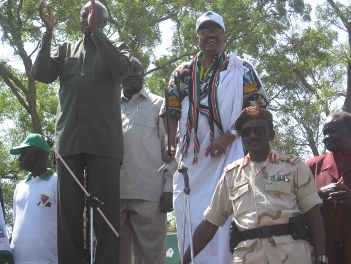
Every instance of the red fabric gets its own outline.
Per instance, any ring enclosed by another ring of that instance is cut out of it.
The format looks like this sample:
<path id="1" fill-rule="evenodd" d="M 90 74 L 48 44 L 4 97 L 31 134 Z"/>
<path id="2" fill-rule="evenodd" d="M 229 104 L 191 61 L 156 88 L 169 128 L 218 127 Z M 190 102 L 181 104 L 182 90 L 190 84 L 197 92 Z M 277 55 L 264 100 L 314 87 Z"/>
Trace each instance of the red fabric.
<path id="1" fill-rule="evenodd" d="M 329 259 L 329 264 L 338 264 L 344 263 L 351 264 L 351 209 L 340 206 L 331 201 L 324 199 L 321 209 L 325 227 L 326 237 L 326 254 Z M 338 163 L 340 172 L 343 172 L 344 183 L 351 189 L 351 151 L 347 151 L 347 152 L 335 154 L 330 153 L 315 157 L 307 161 L 306 163 L 310 168 L 315 178 L 316 189 L 319 189 L 331 183 L 337 182 L 341 176 L 338 171 L 338 166 L 334 160 L 334 156 Z M 334 254 L 340 255 L 340 253 L 334 252 L 334 240 L 339 240 L 342 234 L 345 241 L 345 248 L 347 259 L 342 262 L 335 257 Z"/>

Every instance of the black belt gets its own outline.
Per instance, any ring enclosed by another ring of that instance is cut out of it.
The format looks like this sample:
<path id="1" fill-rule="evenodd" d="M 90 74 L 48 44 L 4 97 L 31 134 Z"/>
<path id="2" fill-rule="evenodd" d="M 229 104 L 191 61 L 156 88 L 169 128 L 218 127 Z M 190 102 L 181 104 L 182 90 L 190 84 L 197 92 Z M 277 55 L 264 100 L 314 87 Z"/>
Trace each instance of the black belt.
<path id="1" fill-rule="evenodd" d="M 278 224 L 280 225 L 264 226 L 248 230 L 242 231 L 241 230 L 240 235 L 241 241 L 248 240 L 248 239 L 265 238 L 275 236 L 290 235 L 291 233 L 290 225 L 288 224 Z"/>

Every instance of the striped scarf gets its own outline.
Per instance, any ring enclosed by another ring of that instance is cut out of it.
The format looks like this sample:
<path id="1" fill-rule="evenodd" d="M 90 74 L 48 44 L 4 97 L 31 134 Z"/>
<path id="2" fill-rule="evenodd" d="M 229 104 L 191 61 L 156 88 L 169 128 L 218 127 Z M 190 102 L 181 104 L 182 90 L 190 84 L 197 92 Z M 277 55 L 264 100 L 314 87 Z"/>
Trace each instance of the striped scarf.
<path id="1" fill-rule="evenodd" d="M 194 58 L 193 62 L 189 68 L 191 72 L 191 80 L 188 87 L 189 97 L 189 107 L 186 128 L 185 140 L 182 153 L 184 157 L 188 157 L 188 148 L 189 148 L 192 131 L 194 131 L 194 151 L 193 164 L 198 164 L 198 157 L 200 149 L 200 143 L 197 135 L 198 127 L 198 119 L 199 113 L 207 118 L 210 130 L 210 134 L 211 142 L 214 138 L 214 132 L 215 124 L 218 128 L 220 134 L 224 134 L 218 107 L 217 94 L 217 89 L 219 82 L 219 74 L 228 64 L 228 59 L 225 53 L 221 52 L 214 64 L 209 71 L 211 75 L 209 78 L 205 79 L 205 83 L 201 85 L 200 72 L 201 67 L 197 65 L 199 60 L 202 56 L 202 51 L 200 51 Z M 208 106 L 202 105 L 199 102 L 208 96 Z M 201 87 L 207 86 L 207 89 L 201 90 Z"/>

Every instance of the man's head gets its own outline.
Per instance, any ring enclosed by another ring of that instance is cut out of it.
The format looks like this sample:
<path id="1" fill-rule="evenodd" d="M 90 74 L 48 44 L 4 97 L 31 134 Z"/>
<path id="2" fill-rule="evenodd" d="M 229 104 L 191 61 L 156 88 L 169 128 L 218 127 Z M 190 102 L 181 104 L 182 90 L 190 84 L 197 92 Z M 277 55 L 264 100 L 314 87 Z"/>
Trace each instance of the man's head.
<path id="1" fill-rule="evenodd" d="M 323 131 L 324 137 L 323 142 L 328 150 L 334 152 L 343 152 L 351 149 L 351 114 L 344 112 L 336 112 L 329 115 L 325 121 L 323 125 Z"/>
<path id="2" fill-rule="evenodd" d="M 197 32 L 196 41 L 200 47 L 203 52 L 216 55 L 220 53 L 224 47 L 226 42 L 225 30 L 225 26 L 222 17 L 214 12 L 208 11 L 199 17 L 196 22 L 196 30 Z"/>
<path id="3" fill-rule="evenodd" d="M 133 71 L 132 74 L 127 77 L 123 80 L 122 85 L 124 90 L 124 94 L 127 96 L 128 95 L 132 95 L 137 93 L 141 90 L 143 86 L 144 74 L 144 69 L 142 64 L 139 60 L 134 57 L 131 58 L 131 63 Z"/>
<path id="4" fill-rule="evenodd" d="M 50 197 L 50 192 L 46 190 L 44 190 L 41 194 L 41 200 L 44 205 L 49 199 Z"/>
<path id="5" fill-rule="evenodd" d="M 242 139 L 244 146 L 248 151 L 251 157 L 252 154 L 261 156 L 265 159 L 268 154 L 270 150 L 270 141 L 275 137 L 275 132 L 273 129 L 273 118 L 272 114 L 268 110 L 262 109 L 257 106 L 251 106 L 244 109 L 240 114 L 236 120 L 234 125 L 236 130 L 240 131 Z"/>
<path id="6" fill-rule="evenodd" d="M 106 26 L 107 22 L 108 14 L 106 7 L 101 3 L 99 1 L 95 1 L 96 12 L 95 17 L 96 15 L 95 22 L 98 29 L 102 29 Z M 81 10 L 80 17 L 80 25 L 82 33 L 86 35 L 90 35 L 92 32 L 90 28 L 88 26 L 88 22 L 89 10 L 91 3 L 89 0 L 83 7 Z"/>
<path id="7" fill-rule="evenodd" d="M 30 133 L 24 141 L 18 146 L 10 149 L 10 154 L 15 155 L 20 155 L 19 161 L 21 170 L 29 171 L 31 172 L 39 166 L 45 165 L 46 169 L 46 164 L 48 157 L 51 152 L 50 147 L 44 138 L 40 134 Z"/>

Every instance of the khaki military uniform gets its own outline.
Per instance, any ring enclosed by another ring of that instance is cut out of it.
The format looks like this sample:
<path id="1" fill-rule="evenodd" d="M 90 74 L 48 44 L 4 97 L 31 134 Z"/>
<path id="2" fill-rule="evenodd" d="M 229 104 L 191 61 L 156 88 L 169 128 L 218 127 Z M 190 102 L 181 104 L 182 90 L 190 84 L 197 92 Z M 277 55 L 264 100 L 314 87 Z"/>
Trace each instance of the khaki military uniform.
<path id="1" fill-rule="evenodd" d="M 279 154 L 272 149 L 267 159 L 260 163 L 250 161 L 249 155 L 225 167 L 226 172 L 219 181 L 212 198 L 211 203 L 204 213 L 206 219 L 213 224 L 221 226 L 225 223 L 228 217 L 232 214 L 240 231 L 246 230 L 268 225 L 287 224 L 290 217 L 297 214 L 305 213 L 317 204 L 321 204 L 321 200 L 316 191 L 313 177 L 309 169 L 302 160 L 295 156 Z M 243 241 L 238 244 L 233 255 L 233 263 L 275 264 L 279 263 L 290 264 L 302 263 L 306 264 L 314 262 L 312 246 L 305 240 L 294 240 L 291 235 L 284 235 Z"/>

